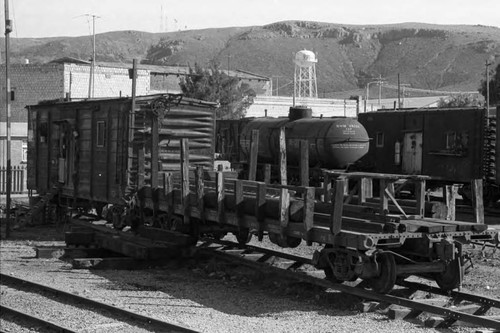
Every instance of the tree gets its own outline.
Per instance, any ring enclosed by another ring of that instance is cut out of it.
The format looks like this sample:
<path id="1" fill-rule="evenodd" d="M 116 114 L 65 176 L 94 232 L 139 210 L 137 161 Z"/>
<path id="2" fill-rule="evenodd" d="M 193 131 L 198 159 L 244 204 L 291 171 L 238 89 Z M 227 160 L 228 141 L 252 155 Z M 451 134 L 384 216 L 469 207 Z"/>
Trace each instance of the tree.
<path id="1" fill-rule="evenodd" d="M 194 68 L 189 67 L 189 75 L 180 79 L 180 85 L 182 92 L 188 97 L 207 101 L 216 102 L 220 104 L 217 114 L 217 119 L 235 119 L 243 117 L 248 107 L 253 103 L 253 99 L 256 94 L 247 83 L 240 82 L 238 78 L 232 77 L 221 71 L 218 62 L 212 61 L 208 70 L 203 68 L 196 62 Z"/>
<path id="2" fill-rule="evenodd" d="M 449 96 L 451 97 L 447 99 L 441 98 L 438 103 L 438 108 L 464 107 L 475 107 L 480 106 L 480 102 L 476 96 L 471 94 L 459 94 L 455 95 Z"/>
<path id="3" fill-rule="evenodd" d="M 500 64 L 498 64 L 495 70 L 495 73 L 490 74 L 489 89 L 489 104 L 491 105 L 500 104 Z M 486 80 L 482 80 L 480 85 L 479 92 L 484 96 L 486 101 L 487 95 L 487 91 Z"/>

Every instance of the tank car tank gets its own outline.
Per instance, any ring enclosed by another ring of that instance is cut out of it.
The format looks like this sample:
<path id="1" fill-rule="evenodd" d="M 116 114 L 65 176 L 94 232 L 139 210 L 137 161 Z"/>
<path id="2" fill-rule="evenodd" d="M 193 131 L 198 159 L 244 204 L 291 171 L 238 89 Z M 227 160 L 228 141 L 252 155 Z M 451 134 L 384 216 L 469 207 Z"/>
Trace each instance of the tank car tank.
<path id="1" fill-rule="evenodd" d="M 249 121 L 242 130 L 240 138 L 241 149 L 245 157 L 249 157 L 252 130 L 259 130 L 259 138 L 258 157 L 260 163 L 277 163 L 279 156 L 279 133 L 281 127 L 285 127 L 285 132 L 287 151 L 287 159 L 289 164 L 298 164 L 300 159 L 300 140 L 307 140 L 309 144 L 309 161 L 311 167 L 319 167 L 331 169 L 344 169 L 358 160 L 368 152 L 369 146 L 369 138 L 366 130 L 356 119 L 343 117 L 321 118 L 313 118 L 311 109 L 303 107 L 292 107 L 288 118 L 260 118 Z"/>

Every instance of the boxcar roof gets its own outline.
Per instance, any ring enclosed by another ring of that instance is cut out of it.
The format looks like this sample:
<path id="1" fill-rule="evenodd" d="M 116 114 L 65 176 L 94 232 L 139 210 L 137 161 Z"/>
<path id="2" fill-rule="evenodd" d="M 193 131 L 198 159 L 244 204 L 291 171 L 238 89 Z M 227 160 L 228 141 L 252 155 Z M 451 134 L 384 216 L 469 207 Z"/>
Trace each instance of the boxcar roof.
<path id="1" fill-rule="evenodd" d="M 26 108 L 33 109 L 39 108 L 43 108 L 47 106 L 62 105 L 73 105 L 94 103 L 111 102 L 121 102 L 130 101 L 133 99 L 130 97 L 113 97 L 109 98 L 100 98 L 86 99 L 74 101 L 68 101 L 60 99 L 46 101 L 42 101 L 38 104 L 34 105 L 27 105 Z M 180 103 L 183 104 L 203 106 L 215 108 L 219 107 L 219 103 L 205 101 L 186 97 L 182 97 Z M 164 93 L 162 94 L 158 94 L 139 96 L 136 97 L 136 102 L 145 102 L 154 100 L 161 97 L 178 96 L 182 94 L 172 94 Z"/>

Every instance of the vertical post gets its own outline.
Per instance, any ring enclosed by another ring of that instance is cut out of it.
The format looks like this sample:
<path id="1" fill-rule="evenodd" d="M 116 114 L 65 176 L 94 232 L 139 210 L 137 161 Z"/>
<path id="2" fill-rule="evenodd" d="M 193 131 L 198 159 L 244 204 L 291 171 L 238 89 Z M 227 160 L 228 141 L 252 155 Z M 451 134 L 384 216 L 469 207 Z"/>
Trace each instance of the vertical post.
<path id="1" fill-rule="evenodd" d="M 287 165 L 286 146 L 285 131 L 285 127 L 280 127 L 279 144 L 280 166 L 280 181 L 282 185 L 287 185 Z"/>
<path id="2" fill-rule="evenodd" d="M 398 109 L 401 109 L 401 105 L 400 90 L 400 73 L 398 73 Z"/>
<path id="3" fill-rule="evenodd" d="M 158 117 L 153 113 L 151 113 L 151 144 L 150 148 L 151 156 L 151 174 L 150 172 L 151 178 L 151 187 L 155 189 L 158 185 L 158 177 L 159 167 L 158 163 L 159 159 L 159 125 L 160 123 Z"/>
<path id="4" fill-rule="evenodd" d="M 9 0 L 4 0 L 5 8 L 5 64 L 6 86 L 6 134 L 7 146 L 6 148 L 7 152 L 6 156 L 7 160 L 6 171 L 7 175 L 6 180 L 7 181 L 6 188 L 6 230 L 5 235 L 7 239 L 10 235 L 11 220 L 10 216 L 11 212 L 11 193 L 12 179 L 11 156 L 11 115 L 10 96 L 11 92 L 9 71 L 10 67 L 10 34 L 12 30 L 12 22 L 9 17 Z"/>
<path id="5" fill-rule="evenodd" d="M 271 165 L 266 163 L 264 166 L 264 181 L 266 184 L 270 184 L 271 182 Z"/>
<path id="6" fill-rule="evenodd" d="M 197 204 L 200 216 L 200 221 L 204 222 L 205 220 L 204 207 L 204 189 L 203 172 L 203 168 L 202 166 L 198 166 L 196 167 L 195 176 L 195 182 L 196 192 Z"/>
<path id="7" fill-rule="evenodd" d="M 309 145 L 308 140 L 301 140 L 300 143 L 300 176 L 301 186 L 309 186 Z"/>
<path id="8" fill-rule="evenodd" d="M 241 229 L 242 226 L 241 223 L 244 213 L 243 208 L 244 210 L 244 199 L 243 188 L 243 184 L 241 180 L 235 180 L 234 187 L 234 193 L 236 212 L 237 217 L 238 221 L 238 225 Z"/>
<path id="9" fill-rule="evenodd" d="M 258 157 L 259 137 L 259 131 L 257 130 L 252 130 L 250 148 L 249 174 L 248 179 L 254 181 L 256 180 L 257 162 Z"/>
<path id="10" fill-rule="evenodd" d="M 289 216 L 290 198 L 290 194 L 287 188 L 281 188 L 280 190 L 279 207 L 279 211 L 280 213 L 279 218 L 281 235 L 285 236 L 285 232 L 289 222 Z"/>
<path id="11" fill-rule="evenodd" d="M 311 237 L 310 232 L 313 229 L 314 215 L 315 189 L 314 187 L 306 187 L 306 191 L 304 194 L 303 223 L 306 233 L 306 237 L 307 245 L 313 245 L 309 238 Z"/>
<path id="12" fill-rule="evenodd" d="M 144 185 L 145 173 L 145 154 L 144 145 L 142 144 L 138 146 L 137 155 L 137 164 L 138 162 L 137 169 L 137 190 L 141 189 Z"/>
<path id="13" fill-rule="evenodd" d="M 329 203 L 331 202 L 331 178 L 329 174 L 328 173 L 324 173 L 324 182 L 323 186 L 324 194 L 324 202 Z"/>
<path id="14" fill-rule="evenodd" d="M 335 184 L 335 191 L 333 203 L 333 211 L 331 217 L 330 230 L 332 234 L 336 235 L 341 232 L 342 224 L 343 205 L 345 186 L 345 178 L 341 176 L 336 179 Z"/>
<path id="15" fill-rule="evenodd" d="M 388 201 L 388 197 L 386 193 L 387 185 L 388 185 L 385 179 L 380 179 L 379 184 L 380 184 L 379 188 L 380 204 L 380 213 L 384 215 L 388 214 L 388 206 L 389 208 Z"/>
<path id="16" fill-rule="evenodd" d="M 366 199 L 374 197 L 373 196 L 373 185 L 372 180 L 373 179 L 364 177 L 360 179 L 359 204 L 361 204 L 366 203 Z"/>
<path id="17" fill-rule="evenodd" d="M 475 179 L 471 181 L 472 183 L 472 191 L 474 210 L 475 217 L 476 223 L 479 223 L 484 224 L 484 214 L 483 191 L 483 183 L 482 179 Z"/>
<path id="18" fill-rule="evenodd" d="M 418 214 L 419 215 L 423 218 L 425 215 L 425 195 L 426 181 L 424 180 L 417 180 L 415 184 L 416 207 Z"/>
<path id="19" fill-rule="evenodd" d="M 255 215 L 259 223 L 258 238 L 259 241 L 262 241 L 263 237 L 263 225 L 265 217 L 266 195 L 266 184 L 261 182 L 260 181 L 257 185 L 256 192 L 256 196 Z"/>
<path id="20" fill-rule="evenodd" d="M 444 196 L 446 207 L 446 215 L 445 219 L 448 220 L 454 221 L 456 217 L 456 205 L 457 187 L 454 185 L 448 185 L 444 186 Z"/>
<path id="21" fill-rule="evenodd" d="M 224 179 L 223 172 L 218 171 L 217 173 L 216 171 L 216 184 L 217 206 L 217 211 L 218 221 L 221 225 L 222 224 L 224 223 L 225 215 L 225 205 L 224 201 L 225 201 Z"/>
<path id="22" fill-rule="evenodd" d="M 188 215 L 189 201 L 189 160 L 188 143 L 188 139 L 184 138 L 180 140 L 181 166 L 181 199 L 182 209 L 184 217 L 184 223 L 188 223 L 189 219 Z"/>
<path id="23" fill-rule="evenodd" d="M 167 221 L 170 221 L 173 213 L 174 207 L 173 183 L 172 178 L 172 173 L 164 173 L 163 178 L 163 190 L 167 205 Z"/>

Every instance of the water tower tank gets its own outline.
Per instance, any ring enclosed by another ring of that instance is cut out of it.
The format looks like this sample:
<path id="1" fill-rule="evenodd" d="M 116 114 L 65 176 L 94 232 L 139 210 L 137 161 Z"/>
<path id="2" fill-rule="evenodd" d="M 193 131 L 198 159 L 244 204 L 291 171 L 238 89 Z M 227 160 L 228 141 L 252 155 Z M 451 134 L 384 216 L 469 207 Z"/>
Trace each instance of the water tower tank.
<path id="1" fill-rule="evenodd" d="M 317 63 L 317 59 L 315 54 L 311 51 L 307 50 L 303 50 L 296 53 L 294 61 L 295 64 L 301 67 L 309 67 Z"/>

